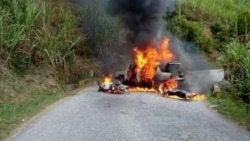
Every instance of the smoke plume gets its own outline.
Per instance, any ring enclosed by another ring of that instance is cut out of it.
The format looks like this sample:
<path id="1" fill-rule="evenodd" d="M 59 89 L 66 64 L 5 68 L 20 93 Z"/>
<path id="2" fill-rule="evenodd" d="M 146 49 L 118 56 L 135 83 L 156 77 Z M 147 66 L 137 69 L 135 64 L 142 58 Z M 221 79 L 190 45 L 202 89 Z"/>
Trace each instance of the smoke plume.
<path id="1" fill-rule="evenodd" d="M 161 38 L 164 30 L 164 26 L 165 26 L 163 18 L 167 11 L 168 12 L 172 12 L 174 9 L 174 0 L 110 0 L 108 11 L 111 15 L 116 16 L 118 16 L 125 25 L 129 30 L 131 34 L 128 34 L 128 38 L 131 43 L 142 44 L 146 44 L 149 42 L 154 42 Z"/>
<path id="2" fill-rule="evenodd" d="M 108 11 L 111 15 L 119 17 L 125 26 L 129 30 L 128 37 L 129 42 L 133 45 L 130 46 L 134 47 L 134 43 L 138 47 L 145 47 L 144 44 L 155 44 L 156 46 L 160 43 L 162 38 L 165 31 L 166 21 L 164 17 L 166 13 L 174 11 L 175 4 L 175 0 L 110 0 Z M 210 68 L 208 63 L 202 56 L 200 51 L 196 47 L 193 43 L 189 43 L 180 41 L 179 39 L 172 35 L 169 35 L 170 41 L 170 46 L 176 57 L 176 61 L 182 62 L 182 67 L 184 67 L 186 75 L 183 85 L 183 89 L 188 89 L 195 92 L 208 92 L 211 87 L 211 84 L 218 80 L 215 80 L 216 76 L 222 76 L 220 70 L 209 70 Z"/>
<path id="3" fill-rule="evenodd" d="M 182 68 L 184 68 L 184 70 L 185 76 L 184 74 L 185 79 L 181 86 L 183 89 L 193 91 L 191 92 L 208 93 L 212 90 L 211 89 L 213 84 L 222 81 L 224 78 L 224 73 L 223 69 L 211 69 L 211 67 L 207 60 L 204 57 L 202 51 L 199 50 L 194 44 L 195 43 L 186 42 L 179 40 L 177 37 L 173 36 L 169 36 L 170 40 L 170 45 L 171 49 L 174 53 L 176 56 L 178 61 L 182 63 Z"/>
<path id="4" fill-rule="evenodd" d="M 83 21 L 82 27 L 83 25 L 84 32 L 87 36 L 88 46 L 92 54 L 98 58 L 101 63 L 102 71 L 105 73 L 114 72 L 118 70 L 123 70 L 132 61 L 131 48 L 136 46 L 139 47 L 145 47 L 145 44 L 153 44 L 157 46 L 160 44 L 165 31 L 166 21 L 164 17 L 166 14 L 174 11 L 176 0 L 71 0 L 85 10 L 81 14 Z M 174 53 L 178 62 L 182 62 L 182 67 L 184 67 L 187 75 L 185 75 L 184 87 L 196 92 L 207 92 L 213 83 L 221 79 L 225 75 L 219 70 L 209 71 L 210 67 L 206 60 L 202 57 L 201 52 L 197 51 L 197 47 L 192 43 L 183 42 L 173 35 L 167 35 L 170 39 L 170 48 Z M 216 79 L 218 75 L 220 78 Z"/>

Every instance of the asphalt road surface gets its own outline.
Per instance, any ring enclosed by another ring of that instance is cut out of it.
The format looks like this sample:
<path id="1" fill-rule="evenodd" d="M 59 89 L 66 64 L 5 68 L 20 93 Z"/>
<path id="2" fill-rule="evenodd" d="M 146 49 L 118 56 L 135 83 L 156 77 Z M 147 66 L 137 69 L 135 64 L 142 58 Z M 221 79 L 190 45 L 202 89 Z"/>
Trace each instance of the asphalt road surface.
<path id="1" fill-rule="evenodd" d="M 202 101 L 195 101 L 189 102 L 163 98 L 154 94 L 135 94 L 115 95 L 100 93 L 98 93 L 96 87 L 92 87 L 82 91 L 81 93 L 65 100 L 38 118 L 10 139 L 16 141 L 250 141 L 250 133 L 238 127 L 234 124 L 228 121 L 211 109 Z"/>

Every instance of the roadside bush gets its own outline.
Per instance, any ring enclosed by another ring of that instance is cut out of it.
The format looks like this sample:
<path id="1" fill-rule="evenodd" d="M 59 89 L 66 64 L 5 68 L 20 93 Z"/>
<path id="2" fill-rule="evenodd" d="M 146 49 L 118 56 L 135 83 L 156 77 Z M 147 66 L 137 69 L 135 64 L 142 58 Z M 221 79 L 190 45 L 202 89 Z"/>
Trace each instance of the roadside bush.
<path id="1" fill-rule="evenodd" d="M 168 29 L 182 38 L 189 41 L 196 43 L 197 46 L 210 53 L 214 48 L 222 54 L 220 61 L 224 66 L 224 69 L 228 72 L 226 77 L 228 81 L 233 84 L 234 93 L 229 92 L 229 97 L 232 96 L 235 98 L 238 98 L 250 104 L 250 93 L 249 89 L 250 85 L 249 81 L 250 69 L 249 47 L 250 35 L 250 13 L 249 8 L 250 4 L 249 1 L 226 0 L 220 1 L 198 0 L 186 0 L 186 1 L 176 6 L 176 11 L 172 14 L 167 16 L 166 20 L 169 21 Z M 219 57 L 218 55 L 215 57 Z"/>
<path id="2" fill-rule="evenodd" d="M 183 23 L 197 22 L 201 24 L 206 25 L 202 32 L 206 33 L 208 28 L 212 32 L 210 40 L 206 41 L 209 43 L 210 42 L 216 43 L 217 49 L 221 48 L 225 42 L 229 42 L 231 38 L 236 38 L 243 42 L 248 42 L 250 39 L 249 33 L 250 28 L 249 23 L 250 25 L 250 13 L 249 8 L 250 4 L 249 1 L 226 0 L 220 1 L 196 0 L 187 0 L 182 3 L 177 5 L 176 8 L 177 9 L 174 13 L 170 18 L 173 19 L 177 17 L 184 17 L 188 20 Z M 176 34 L 180 33 L 181 30 Z M 196 29 L 198 27 L 193 27 Z"/>
<path id="3" fill-rule="evenodd" d="M 248 11 L 241 12 L 238 17 L 237 22 L 237 29 L 238 35 L 246 34 L 250 34 L 250 11 L 248 8 Z"/>
<path id="4" fill-rule="evenodd" d="M 187 41 L 191 41 L 195 43 L 198 47 L 205 51 L 209 53 L 213 51 L 214 48 L 215 50 L 215 42 L 212 37 L 211 34 L 210 29 L 203 24 L 198 22 L 192 21 L 188 21 L 185 16 L 177 16 L 173 18 L 168 26 L 168 27 L 170 30 L 171 31 Z"/>
<path id="5" fill-rule="evenodd" d="M 212 24 L 211 29 L 214 35 L 214 38 L 219 42 L 228 42 L 230 40 L 230 36 L 229 31 L 230 27 L 229 26 L 224 24 L 221 22 L 216 22 Z"/>
<path id="6" fill-rule="evenodd" d="M 250 88 L 249 90 L 250 84 L 250 80 L 249 82 L 250 76 L 250 53 L 248 49 L 248 45 L 243 44 L 236 40 L 234 40 L 224 46 L 224 49 L 222 57 L 220 59 L 221 63 L 224 65 L 224 69 L 228 72 L 227 75 L 227 80 L 233 84 L 233 86 L 237 88 L 238 92 L 239 93 L 235 94 L 242 98 L 244 102 L 250 103 Z"/>

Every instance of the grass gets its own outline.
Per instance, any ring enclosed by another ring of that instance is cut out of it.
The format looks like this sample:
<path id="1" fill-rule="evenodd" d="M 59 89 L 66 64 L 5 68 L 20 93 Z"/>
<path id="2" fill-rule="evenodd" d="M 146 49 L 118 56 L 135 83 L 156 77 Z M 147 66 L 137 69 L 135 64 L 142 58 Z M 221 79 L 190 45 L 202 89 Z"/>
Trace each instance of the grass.
<path id="1" fill-rule="evenodd" d="M 170 18 L 167 18 L 169 25 L 168 29 L 183 39 L 194 42 L 198 46 L 209 53 L 211 53 L 216 50 L 220 50 L 224 43 L 228 43 L 232 39 L 238 39 L 244 42 L 248 42 L 250 38 L 250 2 L 246 0 L 239 1 L 235 0 L 224 0 L 218 1 L 210 0 L 187 0 L 176 6 L 176 11 L 172 14 L 170 14 Z"/>
<path id="2" fill-rule="evenodd" d="M 53 75 L 53 70 L 44 68 L 30 70 L 25 76 L 21 76 L 8 69 L 5 73 L 0 73 L 0 140 L 1 140 L 8 136 L 19 124 L 28 119 L 39 112 L 45 107 L 55 101 L 67 95 L 66 89 L 62 89 L 60 85 L 56 83 L 56 76 Z"/>
<path id="3" fill-rule="evenodd" d="M 234 0 L 222 0 L 218 1 L 214 0 L 186 0 L 185 3 L 187 3 L 193 6 L 193 7 L 197 7 L 203 10 L 210 15 L 213 15 L 221 18 L 226 21 L 236 21 L 238 16 L 239 12 L 246 10 L 246 11 L 249 10 L 250 1 L 248 0 L 240 0 L 242 1 Z"/>
<path id="4" fill-rule="evenodd" d="M 245 128 L 250 131 L 250 105 L 247 104 L 242 102 L 241 100 L 237 99 L 234 98 L 229 96 L 219 97 L 209 96 L 208 99 L 210 102 L 211 103 L 217 105 L 216 110 L 227 117 L 228 118 L 234 121 Z M 229 93 L 228 95 L 230 95 Z"/>
<path id="5" fill-rule="evenodd" d="M 1 140 L 8 136 L 20 123 L 41 111 L 43 108 L 52 103 L 67 95 L 67 90 L 65 86 L 66 81 L 72 80 L 69 76 L 70 73 L 76 74 L 75 70 L 78 70 L 82 75 L 83 71 L 76 68 L 75 62 L 80 62 L 79 68 L 86 64 L 83 59 L 75 60 L 77 58 L 87 58 L 88 51 L 84 43 L 85 39 L 79 20 L 70 4 L 63 0 L 52 1 L 48 0 L 1 0 L 0 3 L 0 140 Z M 79 77 L 76 79 L 85 79 L 80 77 Z"/>
<path id="6" fill-rule="evenodd" d="M 44 107 L 53 102 L 54 102 L 60 98 L 60 95 L 57 94 L 50 91 L 35 91 L 33 92 L 32 93 L 32 98 L 31 96 L 29 100 L 26 100 L 22 102 L 16 102 L 14 103 L 8 102 L 1 104 L 0 105 L 0 140 L 1 140 L 10 135 L 11 131 L 16 128 L 16 126 L 25 121 L 35 114 L 39 113 Z"/>
<path id="7" fill-rule="evenodd" d="M 31 4 L 31 0 L 23 1 L 18 1 L 14 0 L 6 1 L 4 0 L 0 2 L 1 8 L 0 13 L 2 13 L 0 17 L 0 31 L 1 39 L 0 37 L 1 58 L 7 62 L 12 62 L 13 66 L 22 62 L 23 64 L 21 65 L 26 65 L 25 55 L 23 55 L 23 58 L 18 58 L 21 57 L 17 54 L 15 54 L 17 50 L 19 43 L 24 39 L 23 37 L 32 25 L 34 21 L 37 14 L 36 10 L 38 6 Z M 16 55 L 18 59 L 13 58 Z M 17 61 L 18 62 L 13 62 L 13 60 Z M 23 8 L 26 7 L 27 5 L 27 8 Z"/>
<path id="8" fill-rule="evenodd" d="M 248 81 L 250 76 L 250 60 L 249 56 L 250 26 L 249 27 L 250 21 L 250 2 L 246 0 L 239 1 L 233 0 L 224 0 L 220 1 L 206 0 L 187 0 L 178 7 L 176 12 L 170 17 L 170 30 L 185 40 L 193 42 L 200 48 L 208 53 L 208 55 L 214 54 L 222 54 L 219 56 L 215 56 L 215 60 L 221 63 L 228 74 L 227 73 L 227 78 L 240 92 L 239 96 L 248 97 L 243 99 L 250 102 L 250 93 L 249 89 L 248 89 L 250 85 Z M 242 39 L 243 36 L 246 39 Z M 180 15 L 180 11 L 182 11 Z"/>
<path id="9" fill-rule="evenodd" d="M 79 8 L 80 14 L 82 18 L 82 24 L 84 31 L 88 36 L 87 40 L 90 51 L 91 54 L 97 56 L 102 56 L 103 54 L 107 54 L 107 53 L 106 49 L 109 48 L 118 42 L 121 30 L 121 24 L 117 18 L 114 18 L 106 14 L 105 10 L 101 8 L 97 5 L 89 5 L 87 4 Z"/>
<path id="10" fill-rule="evenodd" d="M 190 18 L 197 20 L 202 23 L 212 26 L 221 25 L 221 28 L 219 32 L 219 35 L 234 38 L 236 38 L 236 36 L 249 36 L 250 32 L 250 8 L 249 10 L 250 5 L 250 1 L 248 0 L 236 1 L 238 0 L 224 0 L 218 1 L 210 0 L 212 1 L 206 0 L 186 0 L 182 7 L 183 11 L 183 14 Z M 218 34 L 218 31 L 213 31 L 214 34 Z M 201 14 L 196 14 L 199 13 Z"/>
<path id="11" fill-rule="evenodd" d="M 226 80 L 230 82 L 230 91 L 226 90 L 222 91 L 223 95 L 219 97 L 210 96 L 209 101 L 216 104 L 219 112 L 234 120 L 244 126 L 250 129 L 250 88 L 249 90 L 250 84 L 249 80 L 250 76 L 250 43 L 250 4 L 250 0 L 222 0 L 218 1 L 212 0 L 186 0 L 176 6 L 176 11 L 172 14 L 168 15 L 166 18 L 169 22 L 168 29 L 181 38 L 188 41 L 193 42 L 200 48 L 205 51 L 210 58 L 224 68 L 226 75 Z"/>
<path id="12" fill-rule="evenodd" d="M 249 88 L 250 84 L 249 80 L 250 78 L 250 52 L 249 50 L 250 44 L 245 44 L 241 43 L 238 41 L 233 40 L 224 46 L 222 55 L 219 59 L 219 60 L 224 67 L 227 73 L 227 79 L 238 91 L 237 96 L 239 96 L 244 101 L 248 103 L 250 103 L 250 92 Z"/>
<path id="13" fill-rule="evenodd" d="M 0 65 L 5 66 L 11 75 L 7 75 L 0 73 L 0 77 L 4 77 L 1 81 L 2 84 L 0 92 L 0 101 L 8 101 L 12 99 L 15 99 L 14 96 L 19 96 L 18 93 L 25 93 L 25 89 L 26 83 L 14 80 L 18 77 L 25 76 L 26 73 L 34 73 L 29 70 L 39 69 L 40 66 L 52 66 L 54 76 L 59 74 L 64 76 L 60 78 L 66 77 L 66 73 L 70 72 L 70 65 L 74 67 L 75 51 L 76 49 L 86 47 L 81 45 L 84 39 L 84 37 L 78 25 L 78 19 L 74 14 L 70 6 L 62 0 L 60 2 L 49 2 L 41 0 L 37 1 L 33 0 L 1 0 L 0 5 L 0 21 Z"/>
<path id="14" fill-rule="evenodd" d="M 86 86 L 89 85 L 88 82 L 82 82 L 78 89 L 71 91 L 66 86 L 65 82 L 57 80 L 59 76 L 53 75 L 57 72 L 49 67 L 47 66 L 43 67 L 30 69 L 25 75 L 21 76 L 9 70 L 7 74 L 0 73 L 0 141 L 11 135 L 14 130 L 22 123 L 28 120 L 32 117 L 40 112 L 47 106 L 57 101 L 62 98 L 75 94 L 81 89 Z M 95 81 L 95 76 L 88 81 L 90 82 Z"/>
<path id="15" fill-rule="evenodd" d="M 77 21 L 71 10 L 68 6 L 62 5 L 55 7 L 51 4 L 42 3 L 43 11 L 41 16 L 43 20 L 42 28 L 38 29 L 37 36 L 37 37 L 42 39 L 41 43 L 42 43 L 39 50 L 42 54 L 47 60 L 54 68 L 63 68 L 65 67 L 67 62 L 74 62 L 72 61 L 75 55 L 75 48 L 77 47 L 78 43 L 83 41 L 85 39 L 84 38 L 79 31 L 80 29 L 81 28 L 77 28 Z M 52 14 L 55 13 L 57 14 Z"/>
<path id="16" fill-rule="evenodd" d="M 84 38 L 81 28 L 78 27 L 79 19 L 76 17 L 69 4 L 63 1 L 58 2 L 54 2 L 29 0 L 18 0 L 20 1 L 12 0 L 8 1 L 4 0 L 0 2 L 0 20 L 0 51 L 0 58 L 10 67 L 19 71 L 24 71 L 28 69 L 34 65 L 39 65 L 43 63 L 48 63 L 54 68 L 63 70 L 67 67 L 67 63 L 72 63 L 75 55 L 76 48 L 82 48 L 86 47 L 82 45 Z"/>

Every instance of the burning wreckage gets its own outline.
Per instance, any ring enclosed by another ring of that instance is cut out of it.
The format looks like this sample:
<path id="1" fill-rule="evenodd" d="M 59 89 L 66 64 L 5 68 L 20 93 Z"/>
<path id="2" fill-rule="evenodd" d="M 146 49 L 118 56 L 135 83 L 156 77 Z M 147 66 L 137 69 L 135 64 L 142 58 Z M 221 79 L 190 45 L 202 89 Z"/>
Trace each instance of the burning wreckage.
<path id="1" fill-rule="evenodd" d="M 197 94 L 193 93 L 190 93 L 186 91 L 178 89 L 178 83 L 181 83 L 184 79 L 184 74 L 178 70 L 180 63 L 168 63 L 166 66 L 166 70 L 168 70 L 168 72 L 161 72 L 160 68 L 158 67 L 157 66 L 156 74 L 152 80 L 151 79 L 145 80 L 141 79 L 141 74 L 134 74 L 133 76 L 133 71 L 136 67 L 131 64 L 128 67 L 125 71 L 120 71 L 116 72 L 114 77 L 116 81 L 112 81 L 114 76 L 110 75 L 105 76 L 103 81 L 101 82 L 98 81 L 99 88 L 98 92 L 106 92 L 116 94 L 122 94 L 128 92 L 154 92 L 159 93 L 165 97 L 172 96 L 176 96 L 187 100 L 191 100 Z"/>
<path id="2" fill-rule="evenodd" d="M 187 100 L 192 100 L 197 98 L 201 96 L 200 94 L 186 91 L 182 88 L 182 84 L 185 79 L 183 70 L 180 62 L 174 62 L 175 58 L 174 54 L 171 51 L 168 47 L 169 39 L 164 37 L 160 45 L 160 49 L 151 44 L 148 45 L 142 49 L 141 47 L 139 48 L 135 47 L 133 50 L 133 64 L 129 64 L 126 69 L 122 71 L 117 71 L 114 75 L 105 75 L 105 76 L 102 82 L 98 82 L 100 92 L 106 92 L 116 94 L 122 94 L 128 92 L 151 92 L 158 93 L 165 97 L 175 97 Z M 112 81 L 114 77 L 115 81 Z M 164 67 L 164 63 L 166 64 Z"/>
<path id="3" fill-rule="evenodd" d="M 192 100 L 198 94 L 194 93 L 190 93 L 190 92 L 178 89 L 178 84 L 183 82 L 184 80 L 184 76 L 183 72 L 178 71 L 179 65 L 182 63 L 167 63 L 166 68 L 167 72 L 161 72 L 160 68 L 158 67 L 157 66 L 156 74 L 154 78 L 154 81 L 149 79 L 150 80 L 142 80 L 140 76 L 142 75 L 138 74 L 134 74 L 133 76 L 133 69 L 135 68 L 131 63 L 129 66 L 125 71 L 120 71 L 116 72 L 114 77 L 115 81 L 113 83 L 113 76 L 111 75 L 106 75 L 104 78 L 103 82 L 98 82 L 99 88 L 98 92 L 106 92 L 116 94 L 122 94 L 128 92 L 153 92 L 158 93 L 165 97 L 170 97 L 175 96 L 182 99 L 188 100 Z M 153 83 L 156 82 L 155 84 Z"/>
<path id="4" fill-rule="evenodd" d="M 102 82 L 100 82 L 98 81 L 99 88 L 98 91 L 101 92 L 106 92 L 111 93 L 122 94 L 126 92 L 127 92 L 128 87 L 127 85 L 123 85 L 120 81 L 117 81 L 113 82 L 112 79 L 112 75 L 111 75 L 104 77 L 104 81 Z"/>

